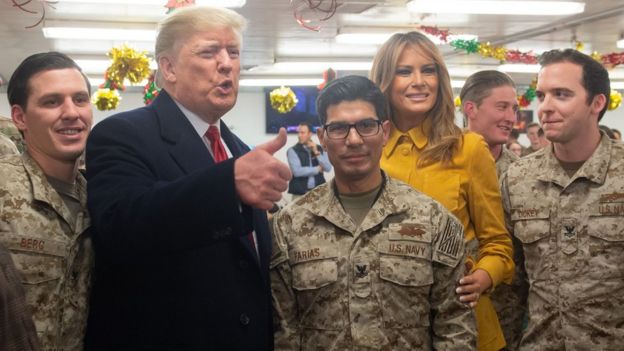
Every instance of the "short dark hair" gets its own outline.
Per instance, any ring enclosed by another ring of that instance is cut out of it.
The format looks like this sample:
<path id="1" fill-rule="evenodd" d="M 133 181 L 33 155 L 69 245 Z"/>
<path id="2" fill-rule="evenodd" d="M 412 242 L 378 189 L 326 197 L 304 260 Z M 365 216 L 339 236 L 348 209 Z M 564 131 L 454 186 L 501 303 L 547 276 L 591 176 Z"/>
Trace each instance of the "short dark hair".
<path id="1" fill-rule="evenodd" d="M 372 81 L 365 77 L 354 75 L 350 75 L 332 81 L 322 90 L 317 99 L 316 104 L 321 125 L 325 125 L 327 118 L 327 110 L 331 105 L 335 105 L 345 101 L 349 101 L 362 100 L 370 103 L 374 106 L 378 119 L 384 122 L 387 118 L 386 103 L 385 96 L 377 86 Z"/>
<path id="2" fill-rule="evenodd" d="M 528 129 L 533 127 L 537 127 L 541 129 L 541 128 L 539 124 L 535 122 L 532 122 L 528 124 L 525 129 L 528 131 Z"/>
<path id="3" fill-rule="evenodd" d="M 596 95 L 603 94 L 606 98 L 606 102 L 604 108 L 599 112 L 598 121 L 601 120 L 609 105 L 610 95 L 610 80 L 607 70 L 597 61 L 591 57 L 574 49 L 569 49 L 561 50 L 557 49 L 548 51 L 542 54 L 539 59 L 540 65 L 545 66 L 552 64 L 564 62 L 568 62 L 579 65 L 582 69 L 582 76 L 581 83 L 588 95 L 586 104 L 590 105 Z"/>
<path id="4" fill-rule="evenodd" d="M 520 135 L 520 133 L 518 129 L 514 128 L 513 128 L 510 133 L 510 137 L 514 139 L 518 139 Z"/>
<path id="5" fill-rule="evenodd" d="M 46 52 L 32 55 L 23 60 L 13 73 L 9 81 L 7 89 L 7 95 L 10 106 L 19 105 L 22 109 L 26 110 L 27 101 L 30 94 L 30 87 L 29 83 L 31 78 L 39 72 L 62 69 L 72 68 L 77 70 L 83 75 L 89 94 L 91 94 L 91 87 L 88 79 L 81 69 L 71 58 L 64 54 L 57 52 Z"/>
<path id="6" fill-rule="evenodd" d="M 312 132 L 313 130 L 313 129 L 310 123 L 306 122 L 301 122 L 297 125 L 299 126 L 302 127 L 300 126 L 305 126 L 307 127 L 309 132 Z"/>
<path id="7" fill-rule="evenodd" d="M 460 99 L 462 102 L 462 108 L 465 101 L 472 101 L 477 104 L 477 106 L 481 105 L 482 101 L 491 94 L 492 89 L 503 86 L 512 86 L 515 90 L 515 84 L 510 76 L 502 72 L 495 70 L 483 70 L 473 74 L 467 78 L 460 92 Z"/>

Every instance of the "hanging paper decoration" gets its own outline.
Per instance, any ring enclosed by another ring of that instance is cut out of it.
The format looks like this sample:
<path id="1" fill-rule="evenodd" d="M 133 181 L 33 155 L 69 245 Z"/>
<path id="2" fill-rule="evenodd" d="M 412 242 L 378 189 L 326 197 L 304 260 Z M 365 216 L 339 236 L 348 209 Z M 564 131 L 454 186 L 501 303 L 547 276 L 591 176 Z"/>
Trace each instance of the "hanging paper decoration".
<path id="1" fill-rule="evenodd" d="M 149 105 L 158 95 L 160 90 L 161 89 L 157 87 L 155 83 L 155 72 L 153 72 L 150 76 L 148 82 L 145 86 L 144 89 L 144 101 L 145 105 Z"/>
<path id="2" fill-rule="evenodd" d="M 621 104 L 622 100 L 622 94 L 619 92 L 615 90 L 611 90 L 610 97 L 610 99 L 608 109 L 610 111 L 617 109 Z"/>
<path id="3" fill-rule="evenodd" d="M 121 99 L 121 97 L 118 91 L 114 89 L 113 90 L 106 88 L 99 89 L 94 95 L 91 102 L 95 105 L 98 110 L 102 111 L 109 110 L 113 110 L 117 108 Z"/>
<path id="4" fill-rule="evenodd" d="M 271 107 L 280 113 L 284 114 L 291 111 L 295 107 L 298 102 L 297 98 L 294 92 L 288 87 L 281 86 L 280 88 L 277 88 L 270 92 L 269 96 L 270 98 Z"/>
<path id="5" fill-rule="evenodd" d="M 535 99 L 536 95 L 536 90 L 537 80 L 535 79 L 534 78 L 528 88 L 522 95 L 518 96 L 518 103 L 521 108 L 525 108 L 529 106 L 531 102 Z"/>
<path id="6" fill-rule="evenodd" d="M 164 7 L 168 8 L 167 9 L 167 14 L 168 14 L 174 11 L 179 8 L 180 8 L 195 4 L 195 0 L 168 0 L 166 5 Z"/>
<path id="7" fill-rule="evenodd" d="M 27 29 L 33 28 L 37 26 L 43 22 L 46 16 L 46 5 L 53 9 L 56 8 L 52 5 L 57 3 L 57 1 L 51 0 L 39 0 L 34 3 L 40 3 L 41 7 L 41 16 L 37 22 L 32 25 L 24 27 Z M 34 1 L 32 0 L 28 0 L 21 2 L 15 0 L 11 0 L 13 7 L 17 7 L 18 9 L 27 13 L 33 14 L 37 14 L 39 12 L 31 10 L 25 7 Z"/>
<path id="8" fill-rule="evenodd" d="M 320 90 L 321 90 L 330 82 L 336 78 L 336 72 L 332 69 L 330 68 L 323 72 L 323 82 L 316 87 Z"/>
<path id="9" fill-rule="evenodd" d="M 132 84 L 137 84 L 149 77 L 151 72 L 150 67 L 150 61 L 145 52 L 138 52 L 124 44 L 123 46 L 113 48 L 107 53 L 111 60 L 111 64 L 105 72 L 105 82 L 99 87 L 100 89 L 94 94 L 93 101 L 97 108 L 101 110 L 106 110 L 115 109 L 119 102 L 119 91 L 125 90 L 124 81 L 127 80 Z"/>
<path id="10" fill-rule="evenodd" d="M 335 15 L 338 4 L 337 0 L 290 0 L 291 6 L 293 10 L 293 15 L 297 23 L 303 28 L 314 31 L 321 31 L 322 23 Z"/>

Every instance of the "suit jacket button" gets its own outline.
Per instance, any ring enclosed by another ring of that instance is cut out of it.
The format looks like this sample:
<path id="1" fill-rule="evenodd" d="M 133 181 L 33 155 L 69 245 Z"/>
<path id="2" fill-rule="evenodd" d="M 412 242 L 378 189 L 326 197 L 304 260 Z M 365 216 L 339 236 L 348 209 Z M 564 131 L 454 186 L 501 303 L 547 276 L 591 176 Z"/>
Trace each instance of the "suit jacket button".
<path id="1" fill-rule="evenodd" d="M 241 324 L 246 326 L 247 325 L 250 323 L 250 318 L 244 313 L 240 315 L 239 320 Z"/>

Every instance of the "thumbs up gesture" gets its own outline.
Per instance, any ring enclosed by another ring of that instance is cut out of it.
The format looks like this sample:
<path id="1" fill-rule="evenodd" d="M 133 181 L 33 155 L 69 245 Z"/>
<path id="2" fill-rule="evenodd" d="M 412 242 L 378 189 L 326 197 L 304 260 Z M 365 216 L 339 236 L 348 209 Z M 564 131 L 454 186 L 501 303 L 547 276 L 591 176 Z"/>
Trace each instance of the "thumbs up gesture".
<path id="1" fill-rule="evenodd" d="M 285 145 L 287 140 L 285 128 L 281 128 L 277 137 L 255 148 L 235 161 L 234 168 L 235 187 L 240 200 L 247 205 L 260 209 L 267 210 L 272 207 L 274 202 L 279 201 L 283 192 L 288 188 L 288 182 L 292 177 L 291 171 L 287 165 L 277 160 L 273 155 L 277 151 Z"/>

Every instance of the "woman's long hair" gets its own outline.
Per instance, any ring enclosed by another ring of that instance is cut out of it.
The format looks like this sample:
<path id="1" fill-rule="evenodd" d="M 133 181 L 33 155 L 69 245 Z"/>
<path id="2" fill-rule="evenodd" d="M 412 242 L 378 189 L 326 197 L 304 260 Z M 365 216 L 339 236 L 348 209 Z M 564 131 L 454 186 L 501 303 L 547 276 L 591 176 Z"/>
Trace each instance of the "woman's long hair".
<path id="1" fill-rule="evenodd" d="M 453 95 L 448 71 L 441 54 L 434 43 L 423 34 L 419 32 L 395 33 L 379 50 L 374 59 L 370 77 L 380 88 L 387 100 L 388 115 L 395 121 L 394 109 L 391 105 L 391 85 L 396 74 L 396 67 L 399 57 L 405 48 L 409 46 L 419 50 L 424 56 L 432 59 L 435 64 L 438 77 L 438 86 L 437 99 L 432 109 L 428 112 L 426 118 L 431 118 L 431 128 L 428 138 L 428 143 L 421 155 L 418 165 L 426 165 L 438 162 L 447 163 L 451 162 L 455 151 L 459 148 L 462 138 L 462 131 L 455 123 Z"/>

